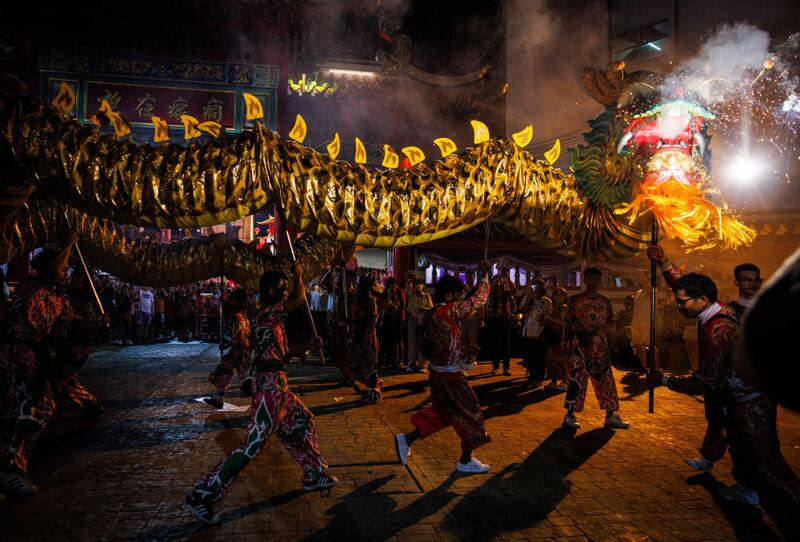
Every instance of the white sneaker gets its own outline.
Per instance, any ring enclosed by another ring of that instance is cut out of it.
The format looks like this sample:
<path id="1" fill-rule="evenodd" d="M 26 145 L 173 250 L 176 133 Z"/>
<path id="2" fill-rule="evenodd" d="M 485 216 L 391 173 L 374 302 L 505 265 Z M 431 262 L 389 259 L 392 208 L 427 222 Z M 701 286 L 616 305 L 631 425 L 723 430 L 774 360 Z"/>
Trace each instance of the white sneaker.
<path id="1" fill-rule="evenodd" d="M 689 466 L 698 471 L 707 473 L 712 471 L 713 467 L 713 463 L 707 459 L 700 457 L 702 458 L 691 458 L 684 460 Z"/>
<path id="2" fill-rule="evenodd" d="M 563 421 L 563 425 L 567 427 L 572 429 L 576 429 L 580 428 L 580 424 L 576 419 L 574 415 L 569 412 L 565 414 Z"/>
<path id="3" fill-rule="evenodd" d="M 396 451 L 399 462 L 404 466 L 406 465 L 407 459 L 410 454 L 410 448 L 403 433 L 395 435 L 396 445 Z"/>
<path id="4" fill-rule="evenodd" d="M 629 424 L 623 421 L 617 413 L 613 413 L 612 415 L 606 417 L 605 422 L 605 426 L 608 427 L 620 429 L 627 429 L 631 426 Z"/>
<path id="5" fill-rule="evenodd" d="M 756 491 L 748 488 L 739 484 L 734 484 L 733 486 L 718 488 L 717 493 L 723 498 L 733 501 L 744 503 L 753 506 L 759 505 L 760 501 L 759 497 Z"/>
<path id="6" fill-rule="evenodd" d="M 489 472 L 490 466 L 480 461 L 473 457 L 469 462 L 465 464 L 458 461 L 456 467 L 457 471 L 464 473 L 473 474 L 480 474 Z"/>

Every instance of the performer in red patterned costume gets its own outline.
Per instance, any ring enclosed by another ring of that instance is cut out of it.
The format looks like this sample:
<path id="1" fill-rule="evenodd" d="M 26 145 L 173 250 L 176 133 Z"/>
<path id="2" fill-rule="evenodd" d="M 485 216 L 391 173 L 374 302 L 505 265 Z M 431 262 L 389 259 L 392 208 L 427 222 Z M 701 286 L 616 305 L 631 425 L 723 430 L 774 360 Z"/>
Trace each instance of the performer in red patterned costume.
<path id="1" fill-rule="evenodd" d="M 21 283 L 16 289 L 4 326 L 0 348 L 0 389 L 4 409 L 0 437 L 0 484 L 7 492 L 19 496 L 27 496 L 38 491 L 27 476 L 28 460 L 35 444 L 55 412 L 54 391 L 51 381 L 52 362 L 49 349 L 54 335 L 76 318 L 69 301 L 62 291 L 66 281 L 69 256 L 78 238 L 72 231 L 63 250 L 45 249 L 32 260 L 37 275 Z"/>
<path id="2" fill-rule="evenodd" d="M 102 407 L 96 396 L 79 381 L 78 373 L 91 352 L 91 343 L 103 326 L 108 325 L 107 319 L 100 312 L 91 291 L 87 275 L 81 271 L 77 271 L 72 274 L 67 290 L 67 294 L 74 313 L 78 317 L 68 326 L 66 335 L 57 348 L 56 361 L 50 376 L 53 389 L 57 394 L 65 394 L 72 402 L 83 410 L 86 417 L 95 417 L 102 414 Z"/>
<path id="3" fill-rule="evenodd" d="M 432 404 L 414 414 L 411 419 L 415 429 L 408 433 L 396 435 L 396 449 L 400 462 L 405 466 L 412 442 L 452 425 L 461 440 L 462 454 L 456 466 L 458 471 L 466 473 L 487 473 L 490 467 L 472 456 L 473 450 L 489 441 L 479 403 L 466 378 L 464 371 L 459 318 L 472 315 L 476 309 L 485 303 L 489 292 L 488 272 L 489 264 L 485 261 L 481 264 L 482 280 L 477 290 L 469 297 L 461 299 L 464 285 L 456 276 L 445 276 L 436 284 L 435 291 L 437 304 L 428 320 L 424 324 L 418 348 L 430 360 L 429 375 Z"/>
<path id="4" fill-rule="evenodd" d="M 374 279 L 369 276 L 362 276 L 358 282 L 356 294 L 349 299 L 348 320 L 350 332 L 348 346 L 348 365 L 356 378 L 366 386 L 365 400 L 373 404 L 381 398 L 381 382 L 376 371 L 378 360 L 378 341 L 376 327 L 376 321 L 378 309 L 372 293 L 374 285 Z"/>
<path id="5" fill-rule="evenodd" d="M 630 426 L 618 416 L 619 403 L 615 380 L 612 371 L 609 346 L 606 334 L 614 323 L 613 312 L 610 300 L 598 292 L 602 272 L 597 268 L 587 268 L 584 272 L 585 291 L 570 298 L 565 318 L 564 338 L 571 361 L 571 376 L 566 390 L 564 425 L 574 429 L 580 427 L 573 413 L 583 411 L 588 383 L 590 377 L 600 408 L 606 410 L 605 427 L 626 429 Z"/>
<path id="6" fill-rule="evenodd" d="M 703 383 L 703 389 L 699 392 L 697 384 L 690 393 L 704 395 L 704 413 L 707 423 L 706 431 L 699 451 L 701 457 L 687 459 L 686 463 L 693 468 L 702 472 L 710 472 L 713 468 L 713 464 L 724 457 L 728 446 L 726 435 L 727 424 L 725 411 L 726 391 L 724 372 L 730 365 L 730 356 L 738 338 L 739 330 L 736 324 L 739 320 L 737 313 L 729 307 L 718 303 L 714 300 L 713 316 L 705 315 L 701 321 L 700 313 L 695 315 L 689 308 L 678 307 L 684 316 L 694 315 L 698 320 L 699 366 L 695 374 L 698 381 Z M 656 244 L 648 248 L 648 256 L 658 262 L 668 286 L 673 289 L 681 274 L 679 270 L 665 255 L 662 248 Z M 692 306 L 697 300 L 690 300 Z M 681 389 L 684 394 L 690 391 Z"/>
<path id="7" fill-rule="evenodd" d="M 254 378 L 250 420 L 243 442 L 228 458 L 218 464 L 196 484 L 193 490 L 187 495 L 185 507 L 205 523 L 218 523 L 221 517 L 213 512 L 213 503 L 220 500 L 227 493 L 237 476 L 262 449 L 268 436 L 274 433 L 293 458 L 303 468 L 302 481 L 304 489 L 311 490 L 331 487 L 337 482 L 336 478 L 327 474 L 327 464 L 320 453 L 313 416 L 298 397 L 289 390 L 284 366 L 292 356 L 284 328 L 289 311 L 304 303 L 305 289 L 300 264 L 295 264 L 294 281 L 296 293 L 289 299 L 285 275 L 275 271 L 268 271 L 260 278 L 260 296 L 263 307 L 256 317 L 255 332 L 255 354 L 253 360 Z"/>
<path id="8" fill-rule="evenodd" d="M 224 406 L 224 396 L 235 371 L 241 385 L 242 396 L 248 397 L 252 395 L 252 379 L 251 370 L 252 362 L 251 335 L 252 331 L 250 322 L 246 315 L 247 309 L 247 293 L 244 289 L 240 288 L 233 291 L 224 304 L 225 310 L 229 313 L 228 328 L 230 339 L 230 349 L 223 357 L 219 365 L 209 375 L 208 379 L 216 388 L 218 397 L 205 399 L 207 403 L 219 409 Z"/>
<path id="9" fill-rule="evenodd" d="M 741 335 L 736 311 L 717 302 L 717 287 L 709 277 L 694 273 L 681 276 L 658 245 L 652 245 L 648 250 L 648 256 L 658 262 L 668 282 L 675 293 L 675 299 L 683 316 L 698 318 L 699 332 L 700 366 L 696 372 L 687 377 L 666 377 L 658 372 L 652 372 L 647 379 L 654 386 L 666 385 L 672 391 L 693 395 L 704 394 L 707 403 L 706 410 L 722 414 L 723 426 L 719 427 L 719 421 L 715 418 L 708 419 L 709 424 L 701 452 L 708 463 L 707 468 L 700 460 L 686 461 L 699 470 L 711 471 L 714 459 L 719 459 L 725 452 L 726 438 L 733 462 L 733 475 L 738 484 L 719 490 L 720 496 L 755 506 L 760 500 L 757 490 L 762 488 L 779 493 L 800 511 L 800 480 L 783 457 L 777 432 L 777 406 L 774 400 L 759 390 L 746 384 L 733 370 L 733 359 L 739 344 Z"/>

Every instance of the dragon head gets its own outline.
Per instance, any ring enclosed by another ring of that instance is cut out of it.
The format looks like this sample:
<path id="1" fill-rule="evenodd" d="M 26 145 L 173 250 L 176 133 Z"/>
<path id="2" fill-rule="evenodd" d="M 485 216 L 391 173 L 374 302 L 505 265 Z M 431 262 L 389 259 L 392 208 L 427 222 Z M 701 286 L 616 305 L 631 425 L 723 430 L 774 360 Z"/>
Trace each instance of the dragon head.
<path id="1" fill-rule="evenodd" d="M 624 73 L 624 64 L 616 63 L 602 73 L 587 67 L 583 75 L 583 83 L 590 95 L 605 106 L 605 112 L 588 123 L 593 130 L 584 135 L 585 143 L 572 151 L 572 168 L 578 184 L 592 205 L 608 208 L 641 231 L 649 229 L 641 226 L 642 218 L 647 215 L 655 219 L 665 236 L 681 239 L 690 250 L 717 245 L 733 249 L 751 244 L 756 232 L 737 220 L 720 198 L 711 181 L 708 125 L 716 116 L 695 100 L 683 95 L 681 91 L 661 92 L 662 76 L 649 72 Z"/>

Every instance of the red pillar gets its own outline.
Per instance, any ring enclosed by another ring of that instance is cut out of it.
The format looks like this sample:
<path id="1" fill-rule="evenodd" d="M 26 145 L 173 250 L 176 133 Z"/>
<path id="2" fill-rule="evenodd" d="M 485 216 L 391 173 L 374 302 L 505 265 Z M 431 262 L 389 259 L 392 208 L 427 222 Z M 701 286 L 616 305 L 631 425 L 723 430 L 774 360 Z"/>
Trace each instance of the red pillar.
<path id="1" fill-rule="evenodd" d="M 413 259 L 413 251 L 411 247 L 398 247 L 393 249 L 392 268 L 392 275 L 399 281 L 403 280 L 407 271 L 414 269 L 414 264 L 411 260 Z"/>
<path id="2" fill-rule="evenodd" d="M 293 240 L 296 238 L 296 233 L 294 227 L 290 224 L 285 224 L 274 206 L 273 211 L 273 227 L 275 239 L 274 239 L 277 250 L 282 251 L 288 251 L 288 244 L 285 232 L 288 230 Z"/>

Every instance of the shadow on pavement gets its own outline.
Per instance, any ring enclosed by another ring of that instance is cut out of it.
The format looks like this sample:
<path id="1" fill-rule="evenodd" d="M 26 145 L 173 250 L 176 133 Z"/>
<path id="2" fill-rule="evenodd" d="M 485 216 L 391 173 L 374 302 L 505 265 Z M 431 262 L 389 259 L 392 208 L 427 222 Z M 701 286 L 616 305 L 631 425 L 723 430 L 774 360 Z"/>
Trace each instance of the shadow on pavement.
<path id="1" fill-rule="evenodd" d="M 541 402 L 564 393 L 562 391 L 540 388 L 533 390 L 526 379 L 504 379 L 476 385 L 472 387 L 477 396 L 482 407 L 485 419 L 507 416 L 517 414 L 529 405 Z"/>
<path id="2" fill-rule="evenodd" d="M 207 540 L 213 537 L 213 532 L 218 526 L 206 525 L 198 521 L 192 521 L 172 526 L 164 526 L 140 532 L 134 540 L 170 540 L 179 539 L 195 535 L 198 540 Z M 299 497 L 305 493 L 302 489 L 296 489 L 263 501 L 232 510 L 223 512 L 220 525 L 243 518 L 248 515 L 261 512 L 289 502 Z"/>
<path id="3" fill-rule="evenodd" d="M 599 428 L 574 436 L 574 431 L 559 427 L 537 447 L 524 462 L 510 465 L 492 476 L 482 485 L 474 489 L 460 500 L 444 519 L 443 526 L 447 531 L 470 540 L 494 540 L 499 533 L 519 531 L 536 526 L 570 493 L 572 483 L 565 478 L 580 466 L 608 443 L 615 433 L 612 429 Z"/>
<path id="4" fill-rule="evenodd" d="M 328 510 L 328 514 L 333 516 L 326 527 L 302 540 L 307 541 L 348 540 L 385 540 L 393 537 L 405 528 L 419 523 L 445 506 L 458 496 L 447 490 L 460 475 L 454 473 L 438 486 L 403 508 L 396 509 L 397 504 L 391 496 L 377 491 L 383 486 L 395 478 L 394 474 L 374 480 L 339 498 L 334 506 Z"/>
<path id="5" fill-rule="evenodd" d="M 785 507 L 771 499 L 762 500 L 761 508 L 727 500 L 718 495 L 718 490 L 726 486 L 709 473 L 701 473 L 687 479 L 687 484 L 701 486 L 708 492 L 726 518 L 729 524 L 734 530 L 737 540 L 745 541 L 766 540 L 800 540 L 800 531 L 798 531 L 797 516 L 788 512 Z M 769 515 L 783 535 L 776 533 L 766 522 L 764 516 L 764 510 Z"/>

